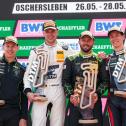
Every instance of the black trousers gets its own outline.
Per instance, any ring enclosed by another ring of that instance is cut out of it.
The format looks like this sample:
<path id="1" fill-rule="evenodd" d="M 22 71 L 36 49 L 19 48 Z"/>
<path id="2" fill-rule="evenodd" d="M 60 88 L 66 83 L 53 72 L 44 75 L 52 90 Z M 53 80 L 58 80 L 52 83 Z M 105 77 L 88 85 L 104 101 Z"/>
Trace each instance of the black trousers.
<path id="1" fill-rule="evenodd" d="M 124 98 L 119 97 L 115 96 L 110 96 L 109 100 L 108 101 L 108 109 L 109 115 L 111 126 L 126 126 L 126 99 Z"/>
<path id="2" fill-rule="evenodd" d="M 98 119 L 98 123 L 96 124 L 84 124 L 86 125 L 79 124 L 79 119 L 82 119 L 82 116 L 78 108 L 73 106 L 74 105 L 70 103 L 68 106 L 67 110 L 66 111 L 65 123 L 64 126 L 103 126 L 102 110 L 101 100 L 97 100 L 99 101 L 96 103 L 93 111 L 94 117 Z"/>
<path id="3" fill-rule="evenodd" d="M 0 126 L 19 126 L 19 109 L 17 108 L 0 108 Z"/>

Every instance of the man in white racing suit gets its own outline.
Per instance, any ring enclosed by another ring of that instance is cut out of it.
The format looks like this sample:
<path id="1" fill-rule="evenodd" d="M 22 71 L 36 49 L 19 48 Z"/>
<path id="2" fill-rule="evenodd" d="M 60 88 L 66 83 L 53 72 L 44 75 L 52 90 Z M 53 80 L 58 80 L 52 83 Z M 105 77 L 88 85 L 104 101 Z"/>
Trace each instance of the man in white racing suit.
<path id="1" fill-rule="evenodd" d="M 68 48 L 64 46 L 65 47 L 63 47 L 57 43 L 56 38 L 57 40 L 58 30 L 54 21 L 51 20 L 44 23 L 44 31 L 45 43 L 43 44 L 31 51 L 28 62 L 29 64 L 25 73 L 24 77 L 24 81 L 25 87 L 24 91 L 30 101 L 33 102 L 32 113 L 32 126 L 46 126 L 46 122 L 47 118 L 46 115 L 47 111 L 47 107 L 49 103 L 52 103 L 52 105 L 50 117 L 50 126 L 62 126 L 64 125 L 65 111 L 65 98 L 64 91 L 63 89 L 61 79 L 62 81 L 62 74 L 64 59 L 68 52 Z M 39 59 L 43 59 L 40 64 L 41 64 L 38 70 L 37 69 L 37 65 L 38 65 L 35 60 L 36 60 L 39 55 Z M 35 78 L 35 83 L 33 84 L 34 79 L 32 78 Z M 33 73 L 37 72 L 36 73 L 36 74 Z"/>

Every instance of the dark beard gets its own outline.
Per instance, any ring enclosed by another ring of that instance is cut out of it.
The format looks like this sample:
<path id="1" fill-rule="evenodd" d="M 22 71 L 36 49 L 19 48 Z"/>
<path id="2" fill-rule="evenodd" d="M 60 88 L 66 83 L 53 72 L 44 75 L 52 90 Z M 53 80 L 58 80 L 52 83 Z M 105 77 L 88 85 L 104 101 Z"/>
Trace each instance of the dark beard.
<path id="1" fill-rule="evenodd" d="M 92 45 L 91 47 L 87 46 L 90 48 L 82 48 L 80 45 L 81 50 L 86 53 L 90 52 L 92 49 Z"/>

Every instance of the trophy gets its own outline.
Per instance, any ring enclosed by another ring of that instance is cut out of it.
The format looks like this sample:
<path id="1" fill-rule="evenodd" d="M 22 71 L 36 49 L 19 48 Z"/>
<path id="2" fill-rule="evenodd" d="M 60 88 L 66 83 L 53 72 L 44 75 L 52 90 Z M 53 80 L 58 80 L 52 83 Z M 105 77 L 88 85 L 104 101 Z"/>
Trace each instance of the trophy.
<path id="1" fill-rule="evenodd" d="M 32 63 L 29 67 L 31 68 L 29 68 L 29 72 L 28 81 L 32 84 L 33 88 L 35 88 L 36 91 L 35 92 L 40 95 L 38 96 L 36 96 L 36 100 L 43 101 L 47 101 L 47 99 L 44 94 L 44 88 L 43 90 L 44 86 L 44 78 L 48 71 L 48 64 L 49 58 L 48 51 L 43 50 L 40 48 L 36 50 L 36 55 L 37 53 L 36 57 L 33 57 L 33 59 Z M 40 79 L 39 83 L 37 82 L 38 78 L 37 79 L 38 75 L 39 74 L 42 76 L 38 79 Z"/>
<path id="2" fill-rule="evenodd" d="M 93 99 L 97 98 L 96 93 L 95 95 L 96 87 L 97 78 L 98 68 L 98 63 L 83 63 L 81 66 L 82 71 L 83 69 L 83 77 L 77 77 L 76 79 L 77 81 L 75 85 L 76 85 L 75 88 L 73 97 L 74 95 L 78 100 L 79 105 L 78 105 L 80 112 L 82 116 L 82 119 L 79 120 L 79 123 L 82 124 L 96 124 L 98 123 L 98 119 L 95 119 L 93 115 L 93 110 L 95 103 L 94 104 Z"/>
<path id="3" fill-rule="evenodd" d="M 124 54 L 125 55 L 120 55 L 118 59 L 118 61 L 113 72 L 113 74 L 115 82 L 116 85 L 118 90 L 114 90 L 114 94 L 117 96 L 123 97 L 126 98 L 126 55 Z M 126 53 L 125 51 L 124 53 Z"/>

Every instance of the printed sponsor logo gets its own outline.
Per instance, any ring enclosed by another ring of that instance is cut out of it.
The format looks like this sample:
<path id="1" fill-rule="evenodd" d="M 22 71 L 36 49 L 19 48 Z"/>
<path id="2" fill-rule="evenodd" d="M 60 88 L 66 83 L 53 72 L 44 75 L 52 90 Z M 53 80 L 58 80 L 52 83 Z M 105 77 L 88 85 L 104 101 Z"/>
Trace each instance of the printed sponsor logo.
<path id="1" fill-rule="evenodd" d="M 77 36 L 78 37 L 82 31 L 84 31 L 88 29 L 89 23 L 89 19 L 80 19 L 82 20 L 79 19 L 77 20 L 56 20 L 56 23 L 59 30 L 59 36 Z"/>
<path id="2" fill-rule="evenodd" d="M 57 78 L 57 70 L 59 67 L 59 65 L 51 65 L 53 66 L 49 66 L 48 69 L 47 78 L 49 79 L 53 79 Z"/>
<path id="3" fill-rule="evenodd" d="M 13 34 L 14 24 L 15 26 L 15 21 L 11 20 L 8 21 L 4 20 L 5 21 L 0 21 L 0 37 L 5 37 Z"/>
<path id="4" fill-rule="evenodd" d="M 123 29 L 125 29 L 126 25 L 125 21 L 126 23 L 126 19 L 93 19 L 90 30 L 93 34 L 95 36 L 107 36 L 108 31 L 110 28 L 115 26 L 120 27 Z"/>
<path id="5" fill-rule="evenodd" d="M 19 40 L 21 39 L 18 40 L 19 44 L 19 51 L 17 52 L 17 56 L 18 56 L 22 57 L 21 56 L 25 57 L 29 56 L 30 51 L 34 48 L 42 44 L 44 40 L 42 39 L 25 39 Z"/>
<path id="6" fill-rule="evenodd" d="M 69 46 L 67 47 L 74 52 L 75 50 L 75 52 L 79 52 L 80 51 L 80 47 L 78 41 L 78 39 L 58 39 L 58 43 L 62 46 L 65 45 Z"/>
<path id="7" fill-rule="evenodd" d="M 95 44 L 93 46 L 93 50 L 97 53 L 103 51 L 107 54 L 111 54 L 113 49 L 111 44 L 110 43 L 109 38 L 96 38 L 95 40 Z"/>
<path id="8" fill-rule="evenodd" d="M 105 39 L 100 38 L 96 38 L 95 41 L 95 43 L 93 47 L 93 50 L 97 53 L 101 51 L 107 52 L 105 53 L 108 54 L 112 53 L 112 49 L 113 49 L 111 44 L 110 43 L 108 38 L 103 38 Z M 62 46 L 64 45 L 68 46 L 71 51 L 71 55 L 72 54 L 76 53 L 80 51 L 80 47 L 78 41 L 80 40 L 76 39 L 58 39 L 58 43 Z"/>
<path id="9" fill-rule="evenodd" d="M 18 37 L 43 37 L 43 23 L 47 20 L 19 20 L 17 24 L 17 26 L 15 32 L 15 36 Z"/>

